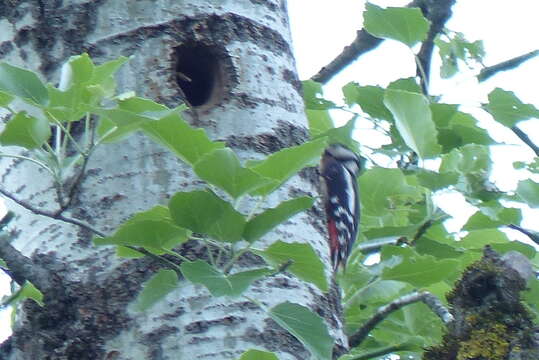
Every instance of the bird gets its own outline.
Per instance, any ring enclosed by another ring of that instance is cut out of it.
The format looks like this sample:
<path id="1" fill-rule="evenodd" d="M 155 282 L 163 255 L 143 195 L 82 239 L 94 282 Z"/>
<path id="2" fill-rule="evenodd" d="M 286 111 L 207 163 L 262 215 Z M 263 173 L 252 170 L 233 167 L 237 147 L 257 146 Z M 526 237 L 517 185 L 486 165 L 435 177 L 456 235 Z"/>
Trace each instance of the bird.
<path id="1" fill-rule="evenodd" d="M 357 177 L 361 168 L 360 157 L 354 152 L 344 145 L 339 143 L 335 143 L 326 148 L 321 158 L 319 169 L 319 173 L 321 181 L 322 194 L 327 220 L 330 254 L 333 270 L 337 271 L 340 266 L 345 271 L 347 261 L 358 233 L 360 213 L 359 191 L 357 181 Z"/>

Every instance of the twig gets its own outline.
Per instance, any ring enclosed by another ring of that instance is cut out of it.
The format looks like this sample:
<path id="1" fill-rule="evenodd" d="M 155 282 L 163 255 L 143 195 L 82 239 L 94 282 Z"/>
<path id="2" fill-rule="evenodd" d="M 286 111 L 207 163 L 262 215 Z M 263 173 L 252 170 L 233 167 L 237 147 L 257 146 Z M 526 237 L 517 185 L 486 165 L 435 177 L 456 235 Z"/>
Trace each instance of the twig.
<path id="1" fill-rule="evenodd" d="M 379 358 L 385 355 L 388 355 L 395 352 L 399 351 L 403 351 L 408 349 L 408 346 L 404 345 L 392 345 L 394 346 L 389 346 L 379 349 L 361 354 L 354 357 L 349 357 L 352 355 L 347 355 L 346 359 L 353 360 L 365 360 L 370 359 Z"/>
<path id="2" fill-rule="evenodd" d="M 391 313 L 405 306 L 422 300 L 428 306 L 446 323 L 452 321 L 453 317 L 435 296 L 427 292 L 416 292 L 405 295 L 395 300 L 388 304 L 378 308 L 374 315 L 355 333 L 349 337 L 349 344 L 351 348 L 356 347 L 362 343 L 363 341 L 372 330 Z"/>
<path id="3" fill-rule="evenodd" d="M 421 10 L 423 14 L 431 23 L 427 37 L 427 39 L 422 43 L 421 48 L 417 56 L 417 74 L 421 81 L 421 86 L 424 94 L 428 95 L 428 90 L 430 75 L 430 68 L 434 46 L 434 40 L 438 34 L 442 31 L 446 23 L 452 14 L 451 8 L 454 4 L 456 0 L 452 0 L 448 1 L 418 1 L 417 5 Z"/>
<path id="4" fill-rule="evenodd" d="M 79 220 L 66 217 L 57 211 L 55 212 L 41 210 L 36 208 L 24 201 L 16 198 L 14 195 L 0 188 L 0 193 L 11 200 L 35 214 L 51 218 L 78 226 L 101 237 L 106 237 L 106 234 Z M 126 247 L 139 252 L 156 260 L 157 260 L 178 273 L 181 274 L 180 268 L 176 264 L 161 256 L 156 255 L 143 248 L 131 246 L 126 246 Z M 39 285 L 30 280 L 31 281 L 39 288 Z M 1 253 L 0 258 L 2 258 Z"/>
<path id="5" fill-rule="evenodd" d="M 513 224 L 509 224 L 508 227 L 510 228 L 518 231 L 529 237 L 529 238 L 537 244 L 539 244 L 539 234 L 528 230 L 521 227 L 517 225 Z"/>
<path id="6" fill-rule="evenodd" d="M 324 84 L 328 82 L 339 72 L 358 58 L 365 53 L 372 50 L 382 43 L 383 39 L 377 38 L 373 36 L 363 29 L 357 31 L 357 35 L 351 44 L 345 47 L 341 53 L 327 65 L 321 68 L 318 73 L 314 75 L 311 79 L 317 82 Z"/>
<path id="7" fill-rule="evenodd" d="M 453 316 L 440 300 L 439 298 L 427 291 L 422 291 L 423 298 L 421 299 L 446 325 L 455 320 Z"/>
<path id="8" fill-rule="evenodd" d="M 0 188 L 0 194 L 10 199 L 19 205 L 37 215 L 45 216 L 54 219 L 73 224 L 85 229 L 101 237 L 107 237 L 104 233 L 79 220 L 63 216 L 60 211 L 47 211 L 39 209 L 24 201 L 17 198 L 11 193 L 5 190 Z"/>
<path id="9" fill-rule="evenodd" d="M 384 237 L 386 238 L 381 238 L 377 239 L 367 242 L 365 242 L 358 244 L 358 249 L 363 253 L 367 253 L 377 251 L 379 251 L 382 246 L 387 245 L 397 245 L 401 242 L 403 238 L 401 237 Z"/>
<path id="10" fill-rule="evenodd" d="M 533 143 L 533 142 L 528 136 L 528 135 L 515 125 L 516 126 L 511 127 L 511 130 L 527 145 L 535 152 L 536 156 L 539 156 L 539 147 Z"/>
<path id="11" fill-rule="evenodd" d="M 128 245 L 123 245 L 126 247 L 132 250 L 139 252 L 160 262 L 176 272 L 179 276 L 182 276 L 181 270 L 179 266 L 173 262 L 161 256 L 154 254 L 147 250 L 141 247 L 137 247 Z"/>
<path id="12" fill-rule="evenodd" d="M 28 258 L 23 255 L 9 243 L 9 235 L 6 233 L 0 233 L 0 257 L 4 260 L 8 267 L 11 278 L 17 282 L 22 287 L 26 280 L 31 282 L 43 292 L 47 293 L 53 286 L 51 282 L 52 278 L 51 273 L 46 269 L 34 263 Z"/>
<path id="13" fill-rule="evenodd" d="M 526 61 L 534 57 L 539 55 L 539 49 L 530 52 L 526 54 L 519 56 L 513 58 L 492 66 L 483 68 L 477 76 L 478 81 L 481 82 L 485 81 L 499 72 L 511 70 L 517 67 Z"/>
<path id="14" fill-rule="evenodd" d="M 377 38 L 368 33 L 365 29 L 360 29 L 357 33 L 356 37 L 351 44 L 345 47 L 342 52 L 327 65 L 320 69 L 318 73 L 314 75 L 311 79 L 324 84 L 330 81 L 335 75 L 362 55 L 374 49 L 381 44 L 384 39 Z M 443 19 L 446 15 L 448 19 L 451 14 L 449 9 L 449 16 L 443 12 L 448 10 L 454 2 L 454 0 L 449 1 L 433 2 L 435 5 L 428 7 L 426 11 L 422 9 L 426 16 L 430 20 L 434 23 L 434 18 L 437 23 L 442 21 L 437 18 Z M 410 7 L 421 7 L 426 2 L 423 0 L 415 0 L 405 6 Z M 429 49 L 426 48 L 422 53 L 420 50 L 420 56 L 427 56 Z M 440 30 L 436 27 L 432 33 L 434 37 Z M 447 19 L 440 23 L 442 29 Z M 428 1 L 428 6 L 432 3 Z M 430 55 L 432 53 L 432 49 L 430 49 Z M 432 34 L 429 31 L 429 36 Z M 431 64 L 429 59 L 428 64 Z"/>
<path id="15" fill-rule="evenodd" d="M 89 155 L 81 154 L 83 158 L 83 162 L 79 170 L 72 183 L 68 192 L 67 201 L 63 204 L 61 204 L 61 208 L 60 213 L 61 213 L 71 206 L 72 203 L 77 192 L 84 177 L 89 158 Z"/>

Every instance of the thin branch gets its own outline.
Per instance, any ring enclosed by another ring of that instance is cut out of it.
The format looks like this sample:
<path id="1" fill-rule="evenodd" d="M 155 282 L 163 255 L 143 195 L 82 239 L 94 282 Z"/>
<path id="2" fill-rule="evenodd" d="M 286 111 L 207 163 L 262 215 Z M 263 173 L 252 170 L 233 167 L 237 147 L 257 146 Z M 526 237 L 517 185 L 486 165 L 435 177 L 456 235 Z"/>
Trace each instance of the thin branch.
<path id="1" fill-rule="evenodd" d="M 368 253 L 378 251 L 380 250 L 382 246 L 387 245 L 397 245 L 403 241 L 403 238 L 394 236 L 395 237 L 389 237 L 381 238 L 366 242 L 361 243 L 357 246 L 359 250 L 363 253 Z"/>
<path id="2" fill-rule="evenodd" d="M 478 81 L 482 82 L 497 74 L 499 72 L 511 70 L 517 67 L 526 61 L 535 57 L 539 55 L 539 49 L 530 52 L 526 54 L 519 56 L 513 58 L 492 66 L 483 68 L 477 76 Z"/>
<path id="3" fill-rule="evenodd" d="M 141 253 L 153 259 L 162 263 L 168 267 L 173 270 L 180 276 L 182 276 L 181 270 L 179 266 L 175 263 L 161 256 L 154 254 L 147 250 L 141 247 L 138 247 L 127 245 L 124 246 L 130 249 Z"/>
<path id="4" fill-rule="evenodd" d="M 29 161 L 35 164 L 44 169 L 48 172 L 54 177 L 56 176 L 54 172 L 45 164 L 39 161 L 32 158 L 20 155 L 19 155 L 0 153 L 0 157 L 5 157 L 18 159 L 25 160 Z"/>
<path id="5" fill-rule="evenodd" d="M 61 213 L 70 207 L 81 184 L 85 174 L 86 169 L 89 159 L 89 155 L 81 154 L 83 158 L 83 162 L 72 183 L 68 192 L 67 201 L 63 204 L 61 204 L 61 208 L 60 213 Z"/>
<path id="6" fill-rule="evenodd" d="M 377 38 L 368 33 L 365 29 L 360 29 L 357 33 L 356 37 L 351 44 L 345 47 L 342 52 L 327 65 L 321 69 L 310 79 L 324 84 L 328 82 L 338 73 L 357 59 L 362 55 L 374 49 L 381 44 L 384 39 Z M 451 7 L 455 1 L 454 0 L 437 2 L 433 1 L 415 0 L 405 6 L 410 7 L 420 7 L 425 15 L 431 22 L 432 24 L 428 37 L 418 55 L 422 66 L 428 75 L 430 64 L 430 59 L 432 55 L 433 41 L 435 37 L 441 30 L 447 20 L 451 15 Z"/>
<path id="7" fill-rule="evenodd" d="M 515 125 L 516 126 L 511 127 L 511 130 L 527 145 L 535 152 L 536 156 L 539 156 L 539 147 L 535 144 L 533 142 L 524 131 L 523 131 Z"/>
<path id="8" fill-rule="evenodd" d="M 428 88 L 430 80 L 430 70 L 432 55 L 434 48 L 434 40 L 439 33 L 443 31 L 444 26 L 453 13 L 451 9 L 455 2 L 455 0 L 451 0 L 449 1 L 418 1 L 417 6 L 421 9 L 423 14 L 431 23 L 426 40 L 422 43 L 421 48 L 417 56 L 417 74 L 421 81 L 421 86 L 424 94 L 428 94 Z"/>
<path id="9" fill-rule="evenodd" d="M 539 244 L 539 234 L 523 228 L 517 225 L 513 224 L 509 224 L 508 227 L 510 228 L 518 231 L 529 237 L 529 238 L 537 244 Z"/>
<path id="10" fill-rule="evenodd" d="M 382 43 L 383 39 L 377 38 L 373 36 L 363 29 L 357 31 L 357 35 L 351 44 L 345 47 L 341 53 L 327 65 L 320 69 L 318 73 L 314 75 L 311 79 L 317 82 L 324 84 L 330 81 L 336 74 L 356 60 L 363 54 L 372 50 Z"/>
<path id="11" fill-rule="evenodd" d="M 75 225 L 76 225 L 92 233 L 101 237 L 106 237 L 106 234 L 79 220 L 63 216 L 60 212 L 56 211 L 57 212 L 46 211 L 38 209 L 26 202 L 17 198 L 12 194 L 0 188 L 0 194 L 6 197 L 35 214 L 48 217 L 54 219 Z M 143 248 L 131 246 L 125 246 L 131 249 L 137 251 L 158 261 L 175 271 L 181 274 L 180 268 L 176 264 L 161 256 L 152 253 Z M 39 288 L 38 284 L 34 283 L 38 288 Z M 0 258 L 2 258 L 1 253 Z"/>
<path id="12" fill-rule="evenodd" d="M 408 347 L 407 346 L 399 345 L 392 345 L 394 346 L 389 346 L 379 349 L 361 354 L 354 357 L 349 357 L 352 355 L 347 355 L 346 359 L 353 360 L 365 360 L 370 359 L 379 358 L 385 355 L 387 355 L 400 351 L 404 351 L 408 349 Z"/>
<path id="13" fill-rule="evenodd" d="M 104 233 L 79 220 L 63 216 L 60 212 L 56 211 L 47 211 L 39 209 L 30 204 L 25 201 L 19 199 L 11 193 L 5 190 L 0 188 L 0 194 L 10 199 L 19 205 L 37 215 L 45 216 L 54 219 L 73 224 L 85 229 L 101 237 L 107 237 Z"/>
<path id="14" fill-rule="evenodd" d="M 21 287 L 28 280 L 43 292 L 46 293 L 52 288 L 52 274 L 46 269 L 34 263 L 28 258 L 23 255 L 9 243 L 9 234 L 4 232 L 0 234 L 0 258 L 4 260 L 9 269 L 9 274 L 13 280 L 17 282 Z"/>
<path id="15" fill-rule="evenodd" d="M 427 291 L 422 291 L 423 297 L 421 300 L 447 325 L 455 320 L 453 316 L 440 300 L 439 298 Z"/>
<path id="16" fill-rule="evenodd" d="M 378 308 L 374 315 L 355 333 L 349 337 L 349 344 L 351 348 L 359 346 L 373 329 L 390 314 L 395 311 L 400 309 L 405 306 L 422 300 L 428 306 L 446 323 L 452 321 L 453 317 L 435 296 L 427 292 L 417 292 L 417 291 L 403 296 L 382 307 Z"/>

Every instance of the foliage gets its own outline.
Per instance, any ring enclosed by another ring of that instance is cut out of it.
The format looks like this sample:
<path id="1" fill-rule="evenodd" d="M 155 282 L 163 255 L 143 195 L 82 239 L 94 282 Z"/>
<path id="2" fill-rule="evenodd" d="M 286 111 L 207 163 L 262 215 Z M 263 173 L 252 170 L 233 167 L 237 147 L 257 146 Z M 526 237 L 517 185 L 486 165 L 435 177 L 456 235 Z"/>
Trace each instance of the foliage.
<path id="1" fill-rule="evenodd" d="M 71 189 L 65 181 L 73 173 L 84 172 L 84 164 L 97 145 L 121 141 L 134 132 L 142 132 L 190 166 L 206 186 L 202 189 L 174 194 L 166 206 L 158 206 L 134 215 L 111 235 L 95 237 L 94 244 L 116 246 L 119 257 L 155 256 L 170 268 L 160 270 L 146 282 L 135 307 L 146 311 L 185 281 L 203 285 L 214 296 L 241 297 L 254 281 L 286 271 L 326 292 L 329 288 L 323 264 L 310 245 L 278 241 L 263 246 L 261 240 L 282 223 L 312 206 L 314 199 L 307 197 L 289 199 L 272 208 L 245 213 L 239 205 L 247 196 L 264 205 L 264 199 L 304 167 L 314 165 L 328 143 L 339 142 L 359 151 L 371 160 L 360 178 L 362 215 L 359 239 L 345 271 L 337 276 L 343 291 L 346 332 L 351 335 L 382 306 L 419 287 L 443 298 L 465 267 L 480 257 L 483 246 L 490 243 L 497 252 L 520 251 L 532 260 L 537 258 L 536 250 L 531 246 L 509 240 L 500 227 L 520 224 L 522 217 L 519 206 L 539 207 L 539 185 L 531 179 L 522 180 L 514 194 L 501 193 L 488 181 L 492 162 L 489 147 L 495 142 L 472 115 L 460 111 L 458 104 L 446 104 L 424 94 L 415 79 L 399 79 L 386 87 L 350 83 L 342 88 L 347 111 L 356 114 L 345 126 L 334 127 L 329 111 L 341 108 L 323 97 L 321 85 L 310 81 L 303 83 L 311 139 L 304 144 L 279 151 L 259 161 L 242 163 L 234 151 L 221 142 L 212 141 L 202 129 L 192 128 L 181 116 L 182 106 L 173 109 L 129 93 L 116 96 L 114 74 L 127 59 L 121 58 L 96 66 L 86 53 L 72 58 L 65 64 L 59 88 L 44 84 L 36 74 L 4 63 L 0 64 L 0 106 L 9 111 L 9 119 L 0 135 L 0 145 L 25 148 L 30 156 L 1 152 L 0 156 L 14 157 L 30 161 L 48 171 L 61 191 L 58 201 L 61 207 L 68 206 Z M 393 313 L 372 332 L 371 336 L 342 359 L 381 358 L 391 353 L 419 360 L 423 348 L 440 341 L 442 322 L 422 304 L 413 304 Z M 429 24 L 418 9 L 396 8 L 383 9 L 369 3 L 365 15 L 365 29 L 376 36 L 396 40 L 411 48 L 425 39 Z M 266 310 L 269 316 L 295 336 L 319 359 L 330 359 L 333 342 L 321 317 L 301 305 L 286 302 Z M 520 101 L 513 92 L 497 88 L 492 91 L 483 107 L 500 124 L 510 128 L 527 118 L 539 116 L 539 109 Z M 480 42 L 468 43 L 460 33 L 448 34 L 435 40 L 442 59 L 441 76 L 448 77 L 458 72 L 458 61 L 480 61 L 484 51 Z M 449 233 L 442 223 L 449 217 L 436 206 L 433 197 L 442 191 L 457 191 L 478 209 L 463 227 L 464 235 Z M 388 144 L 372 149 L 361 148 L 351 137 L 358 117 L 368 120 L 388 136 Z M 207 247 L 207 260 L 185 258 L 177 248 L 189 239 L 199 241 Z M 265 259 L 266 265 L 246 270 L 235 268 L 237 261 L 247 251 Z M 366 265 L 369 254 L 361 251 L 370 244 L 388 241 L 379 251 L 380 261 L 373 265 Z M 275 354 L 249 349 L 240 359 L 276 359 Z M 515 167 L 538 174 L 537 158 L 532 164 L 515 163 Z M 371 159 L 382 155 L 396 165 L 380 167 Z M 75 122 L 83 122 L 83 135 L 70 131 Z M 538 297 L 528 296 L 531 308 L 538 309 Z M 41 301 L 33 290 L 25 295 Z M 433 158 L 439 166 L 427 166 Z"/>

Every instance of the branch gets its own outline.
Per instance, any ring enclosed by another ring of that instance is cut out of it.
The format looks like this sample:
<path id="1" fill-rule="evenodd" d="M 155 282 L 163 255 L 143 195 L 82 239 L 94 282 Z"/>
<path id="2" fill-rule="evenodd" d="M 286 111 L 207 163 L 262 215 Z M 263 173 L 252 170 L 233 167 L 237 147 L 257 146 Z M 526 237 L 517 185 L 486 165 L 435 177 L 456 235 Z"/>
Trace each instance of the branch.
<path id="1" fill-rule="evenodd" d="M 328 82 L 338 73 L 347 66 L 349 65 L 363 54 L 375 48 L 382 43 L 383 39 L 377 38 L 373 36 L 363 29 L 357 31 L 357 36 L 350 45 L 346 46 L 340 54 L 326 66 L 322 67 L 317 74 L 313 75 L 311 79 L 314 81 L 324 84 Z"/>
<path id="2" fill-rule="evenodd" d="M 346 46 L 340 54 L 326 66 L 319 70 L 311 79 L 324 84 L 328 82 L 338 73 L 365 53 L 374 49 L 381 44 L 384 39 L 377 38 L 368 33 L 365 29 L 360 29 L 357 33 L 356 37 L 350 45 Z M 432 23 L 427 40 L 424 44 L 418 56 L 424 69 L 428 73 L 428 67 L 430 63 L 434 38 L 441 30 L 447 20 L 451 15 L 450 9 L 455 0 L 435 2 L 420 0 L 414 0 L 405 7 L 420 7 L 425 15 Z M 430 40 L 430 44 L 424 45 Z"/>
<path id="3" fill-rule="evenodd" d="M 403 296 L 395 300 L 390 303 L 379 308 L 371 318 L 355 333 L 349 337 L 349 346 L 352 348 L 359 346 L 372 330 L 391 313 L 407 305 L 420 301 L 422 301 L 447 324 L 448 322 L 453 321 L 453 317 L 438 299 L 433 295 L 428 292 L 417 292 L 417 291 Z"/>
<path id="4" fill-rule="evenodd" d="M 41 210 L 26 202 L 17 198 L 11 193 L 5 190 L 0 188 L 0 194 L 10 199 L 19 205 L 37 215 L 45 216 L 54 219 L 58 220 L 78 226 L 91 232 L 97 235 L 102 237 L 106 237 L 106 235 L 98 230 L 83 222 L 76 219 L 70 218 L 63 216 L 60 212 L 56 211 L 56 212 Z"/>
<path id="5" fill-rule="evenodd" d="M 481 82 L 485 81 L 499 72 L 511 70 L 517 67 L 526 61 L 538 55 L 539 55 L 539 49 L 530 52 L 526 54 L 519 56 L 513 58 L 492 66 L 483 68 L 477 76 L 478 81 Z"/>
<path id="6" fill-rule="evenodd" d="M 418 61 L 417 68 L 417 74 L 421 81 L 421 86 L 424 94 L 428 94 L 428 88 L 430 80 L 430 68 L 434 46 L 434 40 L 438 34 L 442 31 L 446 23 L 452 14 L 451 8 L 454 4 L 456 0 L 450 0 L 448 1 L 418 1 L 417 3 L 423 14 L 431 23 L 427 37 L 427 39 L 423 42 L 420 50 L 417 56 Z"/>
<path id="7" fill-rule="evenodd" d="M 404 345 L 394 345 L 392 346 L 388 346 L 383 348 L 368 352 L 362 354 L 354 357 L 348 357 L 351 355 L 347 355 L 346 359 L 353 360 L 365 360 L 382 357 L 382 356 L 391 354 L 392 353 L 400 351 L 404 351 L 408 349 L 408 347 Z"/>
<path id="8" fill-rule="evenodd" d="M 371 241 L 365 242 L 358 244 L 359 250 L 363 253 L 368 253 L 372 252 L 379 251 L 382 246 L 387 245 L 398 245 L 402 243 L 406 238 L 393 236 L 391 237 L 379 238 Z"/>
<path id="9" fill-rule="evenodd" d="M 513 224 L 509 224 L 508 227 L 510 228 L 518 231 L 529 237 L 531 240 L 537 244 L 539 244 L 539 234 L 523 228 L 517 225 Z"/>
<path id="10" fill-rule="evenodd" d="M 0 258 L 4 260 L 8 267 L 10 277 L 14 280 L 22 287 L 27 279 L 45 294 L 53 287 L 52 280 L 53 278 L 51 273 L 46 269 L 34 263 L 28 258 L 24 256 L 15 248 L 9 243 L 9 235 L 6 232 L 0 233 Z"/>
<path id="11" fill-rule="evenodd" d="M 535 152 L 536 156 L 539 156 L 539 147 L 533 143 L 533 142 L 528 136 L 528 135 L 515 125 L 516 126 L 511 127 L 511 130 L 527 145 Z"/>
<path id="12" fill-rule="evenodd" d="M 424 295 L 421 301 L 427 305 L 446 325 L 455 320 L 453 316 L 440 300 L 439 298 L 429 292 L 425 291 L 421 293 Z"/>

